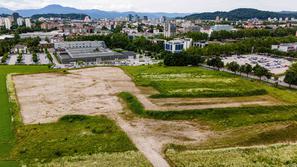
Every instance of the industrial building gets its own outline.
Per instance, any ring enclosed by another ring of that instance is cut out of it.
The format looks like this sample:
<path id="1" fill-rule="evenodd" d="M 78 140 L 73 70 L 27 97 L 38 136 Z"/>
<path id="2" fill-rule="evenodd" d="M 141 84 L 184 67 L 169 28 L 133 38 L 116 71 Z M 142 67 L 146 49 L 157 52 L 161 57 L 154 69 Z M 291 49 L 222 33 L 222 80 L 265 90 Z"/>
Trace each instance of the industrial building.
<path id="1" fill-rule="evenodd" d="M 121 60 L 130 59 L 134 59 L 137 55 L 133 52 L 124 51 L 122 52 L 115 52 L 107 48 L 104 41 L 76 41 L 72 42 L 68 42 L 56 43 L 55 42 L 54 47 L 58 57 L 63 64 L 67 64 L 75 62 L 82 61 L 87 63 L 104 64 L 111 64 L 116 61 Z"/>

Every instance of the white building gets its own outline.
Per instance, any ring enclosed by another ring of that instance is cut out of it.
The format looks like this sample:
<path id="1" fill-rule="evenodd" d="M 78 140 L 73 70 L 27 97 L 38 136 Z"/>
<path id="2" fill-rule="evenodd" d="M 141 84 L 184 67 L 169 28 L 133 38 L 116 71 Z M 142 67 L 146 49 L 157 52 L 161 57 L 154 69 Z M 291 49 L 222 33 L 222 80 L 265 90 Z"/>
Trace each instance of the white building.
<path id="1" fill-rule="evenodd" d="M 282 43 L 284 44 L 276 45 L 272 45 L 272 50 L 276 50 L 280 51 L 285 52 L 297 51 L 297 43 Z"/>
<path id="2" fill-rule="evenodd" d="M 26 27 L 31 28 L 32 27 L 31 22 L 31 21 L 28 17 L 27 19 L 26 17 L 25 22 Z"/>
<path id="3" fill-rule="evenodd" d="M 167 37 L 172 37 L 176 35 L 176 25 L 175 25 L 171 23 L 166 23 L 164 27 L 164 36 Z"/>
<path id="4" fill-rule="evenodd" d="M 10 19 L 9 18 L 5 18 L 4 20 L 5 26 L 6 29 L 10 30 L 12 25 L 12 23 Z"/>
<path id="5" fill-rule="evenodd" d="M 17 18 L 17 25 L 19 26 L 23 26 L 24 20 L 23 18 Z"/>
<path id="6" fill-rule="evenodd" d="M 55 43 L 54 46 L 55 49 L 64 48 L 68 49 L 83 48 L 106 48 L 105 42 L 103 41 L 70 41 L 72 42 L 67 42 Z"/>
<path id="7" fill-rule="evenodd" d="M 192 46 L 192 39 L 190 38 L 187 38 L 183 39 L 178 39 L 167 41 L 165 41 L 164 46 L 166 51 L 168 51 L 174 53 L 178 53 L 183 51 L 186 50 Z"/>
<path id="8" fill-rule="evenodd" d="M 224 31 L 222 30 L 227 31 L 231 31 L 235 28 L 233 26 L 229 25 L 215 25 L 211 27 L 211 30 L 214 31 Z"/>

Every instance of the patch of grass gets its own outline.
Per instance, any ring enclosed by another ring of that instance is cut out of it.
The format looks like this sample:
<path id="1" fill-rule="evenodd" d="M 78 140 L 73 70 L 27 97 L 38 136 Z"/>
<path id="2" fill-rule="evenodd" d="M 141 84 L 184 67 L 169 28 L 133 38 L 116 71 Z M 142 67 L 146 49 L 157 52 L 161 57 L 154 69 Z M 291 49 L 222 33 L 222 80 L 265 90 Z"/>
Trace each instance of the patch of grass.
<path id="1" fill-rule="evenodd" d="M 220 166 L 224 167 L 251 166 L 297 166 L 297 145 L 273 145 L 271 146 L 256 147 L 244 148 L 232 148 L 209 150 L 183 151 L 177 151 L 173 149 L 169 149 L 166 151 L 166 155 L 169 160 L 174 166 L 179 167 L 185 167 L 183 166 L 191 167 L 202 166 L 215 167 Z"/>
<path id="2" fill-rule="evenodd" d="M 223 72 L 209 70 L 198 67 L 173 67 L 151 66 L 140 66 L 136 67 L 120 67 L 130 76 L 131 76 L 135 83 L 140 86 L 149 86 L 154 88 L 159 91 L 159 94 L 152 95 L 153 98 L 176 97 L 233 97 L 254 96 L 267 94 L 283 102 L 294 103 L 297 101 L 297 92 L 283 88 L 275 88 L 258 81 L 248 80 L 235 75 Z"/>
<path id="3" fill-rule="evenodd" d="M 64 167 L 65 166 L 77 167 L 84 166 L 90 166 L 111 167 L 151 167 L 150 163 L 147 161 L 141 153 L 134 151 L 129 151 L 125 152 L 103 153 L 92 154 L 94 155 L 75 156 L 69 157 L 69 156 L 61 158 L 56 159 L 49 163 L 41 163 L 33 164 L 33 166 L 45 167 L 52 166 L 60 166 L 62 163 Z"/>
<path id="4" fill-rule="evenodd" d="M 267 123 L 274 122 L 293 121 L 297 120 L 297 106 L 293 105 L 289 106 L 266 106 L 268 107 L 260 106 L 251 107 L 229 108 L 225 108 L 207 109 L 197 110 L 175 111 L 146 111 L 143 106 L 136 97 L 131 94 L 127 92 L 125 92 L 118 94 L 127 104 L 130 110 L 135 113 L 142 116 L 156 119 L 169 120 L 191 120 L 195 119 L 200 121 L 204 121 L 216 129 L 222 129 L 238 127 L 247 126 L 257 124 Z"/>
<path id="5" fill-rule="evenodd" d="M 114 122 L 103 116 L 94 117 L 74 115 L 75 116 L 66 116 L 60 119 L 60 121 L 56 123 L 33 125 L 28 125 L 19 127 L 16 134 L 16 143 L 11 154 L 11 158 L 21 161 L 22 164 L 29 164 L 35 162 L 49 162 L 54 159 L 66 156 L 85 155 L 89 154 L 90 155 L 103 152 L 107 153 L 131 151 L 136 149 L 129 139 L 126 134 L 117 127 Z"/>
<path id="6" fill-rule="evenodd" d="M 0 167 L 19 167 L 19 164 L 15 161 L 0 161 Z"/>

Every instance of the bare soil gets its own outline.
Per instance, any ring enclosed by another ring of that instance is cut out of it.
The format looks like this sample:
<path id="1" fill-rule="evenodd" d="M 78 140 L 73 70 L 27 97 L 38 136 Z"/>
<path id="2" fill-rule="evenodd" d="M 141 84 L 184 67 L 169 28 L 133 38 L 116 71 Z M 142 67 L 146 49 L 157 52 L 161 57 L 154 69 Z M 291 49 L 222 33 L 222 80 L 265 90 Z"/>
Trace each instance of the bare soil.
<path id="1" fill-rule="evenodd" d="M 169 166 L 162 154 L 162 148 L 165 144 L 172 143 L 181 143 L 185 142 L 198 143 L 208 138 L 212 133 L 207 130 L 207 128 L 200 126 L 197 122 L 183 121 L 166 121 L 138 118 L 128 119 L 120 114 L 125 109 L 116 95 L 124 91 L 133 93 L 148 110 L 157 110 L 161 111 L 172 110 L 202 109 L 206 108 L 231 107 L 246 105 L 272 105 L 274 100 L 267 97 L 259 97 L 247 100 L 220 98 L 201 99 L 187 98 L 150 99 L 148 93 L 153 91 L 151 89 L 139 88 L 135 86 L 130 77 L 125 74 L 121 69 L 109 67 L 99 67 L 97 68 L 92 68 L 69 71 L 69 74 L 59 74 L 51 73 L 27 75 L 18 75 L 13 77 L 14 82 L 24 124 L 33 124 L 54 122 L 63 116 L 76 114 L 83 115 L 106 115 L 117 122 L 117 123 L 128 135 L 138 148 L 148 159 L 155 167 L 165 167 Z"/>

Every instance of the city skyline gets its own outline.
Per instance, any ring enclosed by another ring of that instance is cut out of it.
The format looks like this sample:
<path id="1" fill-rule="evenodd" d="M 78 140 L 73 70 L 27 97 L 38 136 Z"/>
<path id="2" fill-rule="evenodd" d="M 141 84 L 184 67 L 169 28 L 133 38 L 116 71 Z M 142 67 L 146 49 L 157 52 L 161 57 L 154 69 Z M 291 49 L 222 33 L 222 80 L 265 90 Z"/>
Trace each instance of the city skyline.
<path id="1" fill-rule="evenodd" d="M 295 7 L 297 4 L 297 2 L 292 0 L 283 0 L 281 5 L 278 0 L 259 0 L 257 1 L 253 0 L 249 1 L 245 0 L 229 0 L 227 4 L 224 0 L 213 0 L 210 2 L 206 2 L 202 0 L 193 0 L 179 1 L 173 2 L 170 0 L 164 0 L 160 1 L 154 0 L 147 1 L 141 0 L 124 0 L 126 1 L 119 0 L 115 0 L 111 1 L 107 0 L 102 0 L 98 1 L 94 0 L 74 1 L 70 0 L 65 0 L 62 2 L 58 0 L 0 0 L 0 7 L 4 7 L 12 10 L 27 9 L 41 8 L 53 4 L 58 4 L 63 6 L 79 8 L 80 9 L 96 9 L 108 11 L 118 11 L 122 12 L 126 11 L 147 12 L 167 12 L 190 13 L 208 12 L 219 11 L 227 11 L 232 10 L 238 8 L 254 8 L 262 10 L 273 11 L 297 11 Z"/>

